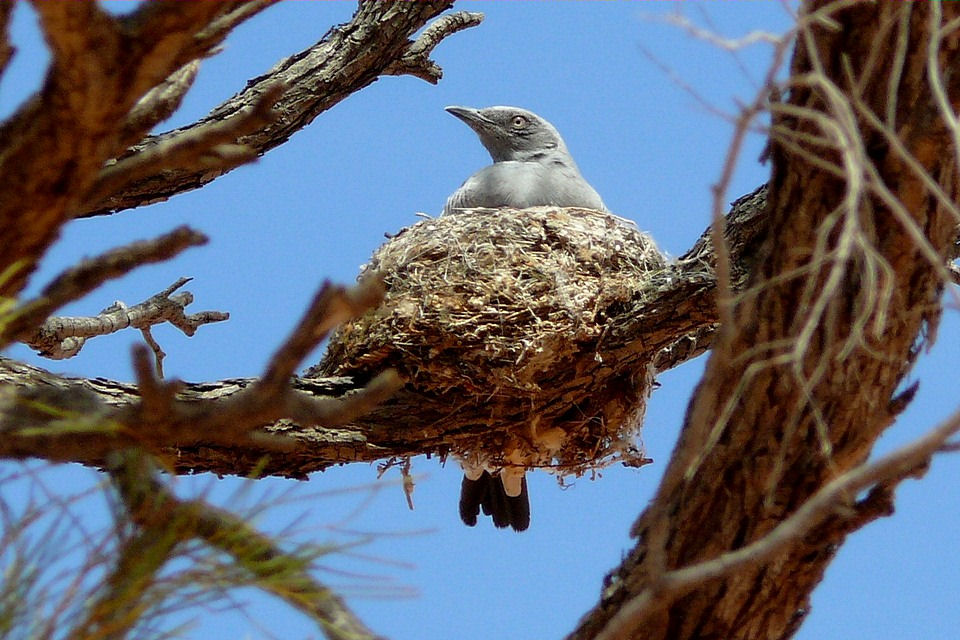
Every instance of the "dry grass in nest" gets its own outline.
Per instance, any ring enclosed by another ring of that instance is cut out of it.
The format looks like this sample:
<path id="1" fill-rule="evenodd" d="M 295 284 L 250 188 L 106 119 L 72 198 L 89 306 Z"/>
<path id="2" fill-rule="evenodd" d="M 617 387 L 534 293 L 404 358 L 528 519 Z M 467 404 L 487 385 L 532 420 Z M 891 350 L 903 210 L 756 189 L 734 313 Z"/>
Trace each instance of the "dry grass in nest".
<path id="1" fill-rule="evenodd" d="M 638 301 L 662 279 L 666 262 L 651 239 L 629 222 L 607 213 L 583 209 L 545 207 L 522 210 L 475 210 L 420 222 L 405 229 L 380 248 L 360 276 L 378 273 L 385 279 L 387 294 L 379 308 L 343 326 L 334 338 L 322 363 L 309 373 L 328 375 L 368 375 L 393 366 L 429 398 L 442 403 L 455 390 L 459 405 L 473 397 L 473 408 L 464 410 L 464 426 L 444 440 L 453 454 L 476 456 L 489 463 L 550 467 L 562 473 L 577 473 L 617 460 L 626 460 L 636 437 L 651 382 L 647 368 L 632 362 L 629 370 L 603 360 L 600 343 L 613 311 Z"/>

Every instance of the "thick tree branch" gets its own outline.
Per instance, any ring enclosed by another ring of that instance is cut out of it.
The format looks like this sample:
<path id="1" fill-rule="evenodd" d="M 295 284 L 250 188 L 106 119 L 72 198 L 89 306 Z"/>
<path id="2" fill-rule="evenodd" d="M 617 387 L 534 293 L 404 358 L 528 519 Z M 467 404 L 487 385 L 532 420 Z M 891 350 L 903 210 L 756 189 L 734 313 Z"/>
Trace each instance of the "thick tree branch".
<path id="1" fill-rule="evenodd" d="M 282 381 L 287 367 L 295 367 L 306 351 L 332 324 L 331 319 L 342 319 L 345 313 L 358 313 L 379 300 L 380 284 L 373 280 L 349 290 L 337 287 L 325 287 L 292 336 L 269 365 L 265 384 L 257 381 L 232 381 L 224 385 L 186 385 L 157 379 L 145 348 L 134 349 L 138 386 L 123 385 L 101 380 L 69 381 L 5 359 L 0 402 L 0 455 L 8 457 L 48 457 L 61 461 L 86 461 L 101 467 L 111 451 L 136 446 L 172 454 L 171 446 L 199 450 L 238 447 L 238 453 L 252 453 L 256 459 L 275 451 L 289 451 L 299 444 L 285 433 L 293 420 L 305 428 L 305 433 L 325 433 L 324 427 L 354 421 L 359 414 L 390 396 L 401 384 L 394 373 L 387 371 L 363 386 L 340 380 L 329 383 L 328 392 L 304 393 L 304 389 L 320 389 L 324 384 L 291 385 Z M 27 381 L 33 374 L 39 375 L 37 386 Z M 176 455 L 170 467 L 182 469 Z M 260 428 L 276 423 L 265 433 Z M 315 459 L 315 452 L 303 451 Z"/>
<path id="2" fill-rule="evenodd" d="M 832 517 L 850 521 L 849 532 L 858 529 L 866 523 L 862 516 L 865 509 L 870 519 L 891 513 L 889 507 L 877 511 L 871 503 L 880 492 L 888 497 L 883 502 L 889 501 L 894 488 L 906 478 L 921 475 L 928 467 L 934 454 L 943 450 L 948 439 L 960 430 L 960 411 L 922 437 L 872 463 L 864 464 L 843 474 L 822 487 L 793 514 L 779 524 L 764 537 L 748 545 L 703 562 L 664 573 L 644 591 L 625 604 L 597 636 L 597 640 L 612 640 L 630 636 L 630 630 L 654 623 L 652 618 L 683 595 L 709 581 L 728 576 L 745 567 L 761 565 L 812 533 L 816 526 Z M 857 494 L 872 487 L 870 495 L 858 504 L 854 500 Z"/>
<path id="3" fill-rule="evenodd" d="M 147 127 L 151 118 L 129 118 L 144 95 L 187 64 L 209 53 L 227 34 L 221 30 L 201 34 L 211 21 L 237 8 L 242 2 L 188 3 L 165 2 L 145 3 L 129 16 L 114 19 L 93 3 L 63 3 L 33 2 L 53 57 L 43 88 L 0 127 L 0 191 L 5 195 L 0 204 L 0 242 L 5 248 L 0 270 L 6 276 L 0 283 L 0 295 L 13 297 L 21 290 L 40 256 L 57 236 L 60 226 L 72 217 L 107 161 L 120 155 L 131 137 L 138 140 L 147 130 L 135 131 L 134 122 Z"/>
<path id="4" fill-rule="evenodd" d="M 251 80 L 245 89 L 215 109 L 202 121 L 156 136 L 150 136 L 121 155 L 118 160 L 148 152 L 158 146 L 175 145 L 181 139 L 222 121 L 260 101 L 264 92 L 275 86 L 287 87 L 274 106 L 279 117 L 236 141 L 260 155 L 281 144 L 323 112 L 344 98 L 376 81 L 380 75 L 402 71 L 435 80 L 440 71 L 427 56 L 442 38 L 479 23 L 480 15 L 459 13 L 443 17 L 412 43 L 408 37 L 453 4 L 451 0 L 433 2 L 400 3 L 362 2 L 351 21 L 332 29 L 316 45 L 277 64 L 269 73 Z M 231 168 L 214 171 L 188 163 L 181 166 L 175 164 L 147 177 L 133 176 L 121 186 L 114 185 L 112 193 L 97 192 L 87 199 L 76 212 L 80 216 L 100 215 L 167 199 L 175 194 L 201 187 Z"/>

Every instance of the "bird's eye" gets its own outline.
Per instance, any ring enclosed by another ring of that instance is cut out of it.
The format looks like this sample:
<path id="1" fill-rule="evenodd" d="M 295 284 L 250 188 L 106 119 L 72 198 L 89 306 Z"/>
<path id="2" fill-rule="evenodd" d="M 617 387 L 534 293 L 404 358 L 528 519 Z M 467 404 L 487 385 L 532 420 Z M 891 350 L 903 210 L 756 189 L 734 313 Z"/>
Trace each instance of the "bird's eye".
<path id="1" fill-rule="evenodd" d="M 514 129 L 520 129 L 524 128 L 527 124 L 527 119 L 523 116 L 519 115 L 515 115 L 512 119 L 511 123 Z"/>

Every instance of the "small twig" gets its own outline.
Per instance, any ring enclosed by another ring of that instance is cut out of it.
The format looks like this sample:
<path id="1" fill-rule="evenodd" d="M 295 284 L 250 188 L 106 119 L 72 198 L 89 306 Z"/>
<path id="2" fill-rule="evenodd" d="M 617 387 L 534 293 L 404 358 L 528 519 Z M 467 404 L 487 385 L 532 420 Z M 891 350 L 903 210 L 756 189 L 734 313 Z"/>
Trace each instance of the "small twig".
<path id="1" fill-rule="evenodd" d="M 771 92 L 776 87 L 776 75 L 780 70 L 792 39 L 786 36 L 782 36 L 771 41 L 775 44 L 773 59 L 764 78 L 763 86 L 758 90 L 751 104 L 741 109 L 718 181 L 711 188 L 713 199 L 713 210 L 711 230 L 711 238 L 715 255 L 715 268 L 717 279 L 717 300 L 720 323 L 719 338 L 721 346 L 725 346 L 725 340 L 733 333 L 733 293 L 730 269 L 731 265 L 729 249 L 724 236 L 726 222 L 724 214 L 725 208 L 725 194 L 733 177 L 734 169 L 751 122 L 765 109 Z"/>
<path id="2" fill-rule="evenodd" d="M 192 336 L 200 326 L 229 319 L 229 313 L 214 311 L 207 311 L 191 314 L 185 313 L 185 307 L 193 301 L 193 295 L 188 292 L 170 295 L 189 281 L 189 278 L 180 278 L 174 284 L 143 302 L 130 307 L 119 301 L 92 317 L 50 317 L 29 335 L 19 339 L 43 356 L 52 359 L 64 359 L 76 355 L 88 338 L 114 333 L 128 327 L 146 330 L 155 325 L 167 322 L 181 330 L 186 336 Z M 148 337 L 147 341 L 158 355 L 158 367 L 161 372 L 162 351 Z"/>
<path id="3" fill-rule="evenodd" d="M 154 352 L 157 376 L 162 379 L 164 377 L 163 368 L 163 359 L 165 358 L 166 354 L 153 336 L 149 326 L 145 328 L 141 329 L 141 333 L 146 343 Z"/>
<path id="4" fill-rule="evenodd" d="M 714 31 L 700 27 L 683 15 L 673 13 L 662 16 L 654 15 L 644 16 L 648 21 L 662 22 L 681 29 L 694 38 L 728 51 L 737 51 L 758 43 L 766 43 L 779 47 L 785 39 L 789 39 L 793 35 L 792 31 L 782 34 L 758 30 L 751 31 L 744 36 L 735 39 L 723 37 Z"/>
<path id="5" fill-rule="evenodd" d="M 411 473 L 411 469 L 412 463 L 411 458 L 407 457 L 403 465 L 401 473 L 402 473 L 403 489 L 405 495 L 409 510 L 414 510 L 413 496 L 415 485 L 414 479 Z"/>
<path id="6" fill-rule="evenodd" d="M 285 89 L 283 84 L 278 83 L 266 88 L 255 104 L 222 121 L 216 121 L 168 140 L 161 140 L 151 147 L 105 166 L 91 190 L 85 197 L 85 203 L 97 202 L 133 182 L 169 169 L 211 169 L 226 170 L 251 161 L 257 157 L 256 150 L 240 143 L 240 138 L 254 132 L 275 120 L 277 114 L 271 109 Z"/>
<path id="7" fill-rule="evenodd" d="M 208 237 L 183 225 L 155 239 L 136 242 L 109 251 L 96 257 L 84 260 L 77 265 L 63 272 L 45 287 L 38 298 L 25 302 L 12 312 L 0 329 L 0 347 L 30 335 L 49 316 L 58 308 L 89 293 L 108 280 L 119 278 L 141 265 L 165 261 L 189 247 L 206 244 Z"/>
<path id="8" fill-rule="evenodd" d="M 484 20 L 484 14 L 476 12 L 468 12 L 462 11 L 441 16 L 425 28 L 419 37 L 415 41 L 411 41 L 403 55 L 388 66 L 384 71 L 384 75 L 411 75 L 426 81 L 435 85 L 442 77 L 442 69 L 434 62 L 429 57 L 436 46 L 445 38 L 460 31 L 479 25 Z"/>

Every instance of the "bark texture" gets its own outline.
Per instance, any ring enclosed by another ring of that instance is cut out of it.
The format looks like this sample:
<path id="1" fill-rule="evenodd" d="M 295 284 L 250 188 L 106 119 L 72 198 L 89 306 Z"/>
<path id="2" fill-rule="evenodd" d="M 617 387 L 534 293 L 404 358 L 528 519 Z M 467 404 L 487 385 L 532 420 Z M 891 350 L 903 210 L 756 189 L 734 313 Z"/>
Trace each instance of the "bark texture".
<path id="1" fill-rule="evenodd" d="M 436 81 L 441 72 L 428 56 L 444 37 L 479 23 L 482 15 L 461 13 L 442 17 L 413 42 L 407 38 L 452 5 L 452 1 L 400 3 L 361 2 L 351 22 L 334 28 L 316 45 L 284 61 L 195 124 L 158 136 L 145 134 L 174 110 L 192 83 L 198 61 L 212 53 L 233 27 L 270 5 L 269 1 L 204 3 L 150 2 L 126 16 L 113 17 L 93 3 L 34 3 L 54 61 L 40 91 L 0 127 L 0 242 L 5 248 L 0 265 L 0 295 L 13 296 L 23 288 L 38 259 L 57 237 L 60 227 L 73 217 L 142 206 L 200 186 L 280 144 L 322 112 L 383 75 L 410 74 Z M 6 55 L 6 35 L 0 41 L 0 71 Z M 9 3 L 0 12 L 0 29 L 4 29 Z"/>
<path id="2" fill-rule="evenodd" d="M 243 90 L 213 110 L 201 121 L 155 136 L 148 136 L 124 152 L 121 158 L 143 154 L 189 141 L 256 104 L 266 92 L 277 86 L 285 88 L 273 108 L 278 117 L 238 139 L 257 157 L 284 143 L 289 137 L 345 98 L 378 80 L 381 75 L 412 74 L 435 83 L 443 73 L 427 58 L 442 37 L 480 23 L 483 14 L 460 13 L 444 16 L 425 36 L 412 43 L 408 38 L 428 21 L 454 4 L 450 1 L 405 3 L 363 1 L 351 22 L 333 28 L 315 45 L 282 61 L 267 73 L 251 79 Z M 195 162 L 182 161 L 139 176 L 131 176 L 108 191 L 94 194 L 75 212 L 78 217 L 101 215 L 165 200 L 176 194 L 202 187 L 234 167 L 216 171 Z"/>
<path id="3" fill-rule="evenodd" d="M 931 86 L 928 59 L 939 65 L 942 78 L 955 79 L 958 61 L 957 38 L 953 32 L 940 42 L 940 26 L 957 15 L 954 7 L 941 6 L 948 17 L 939 18 L 936 5 L 856 4 L 827 6 L 833 21 L 810 20 L 800 32 L 792 66 L 788 101 L 773 105 L 772 173 L 767 214 L 770 226 L 757 267 L 733 307 L 734 324 L 720 334 L 702 380 L 688 410 L 682 435 L 656 498 L 634 526 L 639 544 L 614 573 L 599 605 L 585 617 L 571 638 L 787 638 L 797 629 L 809 607 L 809 596 L 845 535 L 884 510 L 881 492 L 837 512 L 772 558 L 678 589 L 668 588 L 672 573 L 760 540 L 832 479 L 864 461 L 877 437 L 892 421 L 907 399 L 896 391 L 913 363 L 925 333 L 938 321 L 943 259 L 930 260 L 928 255 L 946 256 L 955 237 L 956 145 Z M 945 87 L 952 111 L 956 110 L 957 83 Z M 808 13 L 824 11 L 825 3 L 808 4 Z M 898 134 L 903 150 L 891 143 L 890 132 Z M 940 53 L 931 55 L 931 42 L 940 44 Z"/>

